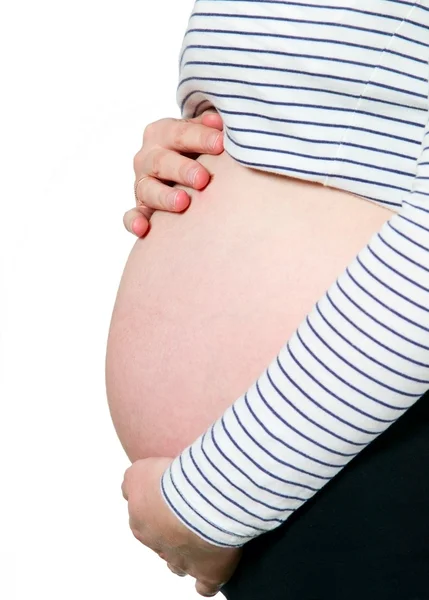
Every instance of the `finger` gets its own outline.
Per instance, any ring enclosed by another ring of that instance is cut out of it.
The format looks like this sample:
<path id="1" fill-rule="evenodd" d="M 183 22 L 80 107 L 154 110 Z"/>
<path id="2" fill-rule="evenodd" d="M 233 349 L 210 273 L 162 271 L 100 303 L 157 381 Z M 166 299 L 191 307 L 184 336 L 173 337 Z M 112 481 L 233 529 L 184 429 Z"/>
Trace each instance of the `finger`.
<path id="1" fill-rule="evenodd" d="M 123 217 L 123 223 L 126 229 L 138 237 L 142 237 L 147 231 L 149 227 L 149 222 L 150 216 L 153 214 L 153 210 L 143 206 L 139 208 L 134 208 L 126 212 Z"/>
<path id="2" fill-rule="evenodd" d="M 211 109 L 204 112 L 198 117 L 189 121 L 200 123 L 208 127 L 216 128 L 221 131 L 223 130 L 223 121 L 220 115 L 215 109 Z"/>
<path id="3" fill-rule="evenodd" d="M 151 185 L 151 179 L 170 181 L 188 186 L 194 189 L 201 189 L 205 187 L 210 179 L 210 175 L 207 169 L 197 161 L 190 157 L 181 155 L 177 152 L 162 148 L 156 147 L 147 154 L 142 164 L 141 170 L 143 174 L 136 177 L 137 182 L 136 186 L 141 190 L 146 183 L 146 189 Z"/>
<path id="4" fill-rule="evenodd" d="M 200 582 L 202 581 L 196 580 L 195 588 L 198 594 L 205 597 L 212 597 L 216 595 L 220 590 L 223 584 L 206 583 Z"/>
<path id="5" fill-rule="evenodd" d="M 152 210 L 162 210 L 174 212 L 180 212 L 188 208 L 190 201 L 189 195 L 185 190 L 175 187 L 173 188 L 163 183 L 152 177 L 147 177 L 142 180 L 136 188 L 137 208 L 145 207 Z M 201 180 L 206 180 L 206 186 L 210 178 L 208 172 L 203 168 L 203 174 L 199 176 Z"/>
<path id="6" fill-rule="evenodd" d="M 176 567 L 169 563 L 167 563 L 168 568 L 175 574 L 181 577 L 185 577 L 187 574 L 187 573 L 180 569 Z"/>
<path id="7" fill-rule="evenodd" d="M 220 154 L 223 150 L 223 139 L 222 128 L 218 118 L 212 114 L 206 114 L 188 121 L 186 120 L 168 121 L 160 125 L 159 138 L 157 139 L 162 139 L 162 147 L 182 153 L 213 154 Z M 214 121 L 218 126 L 214 132 L 213 127 L 202 124 L 203 120 Z"/>

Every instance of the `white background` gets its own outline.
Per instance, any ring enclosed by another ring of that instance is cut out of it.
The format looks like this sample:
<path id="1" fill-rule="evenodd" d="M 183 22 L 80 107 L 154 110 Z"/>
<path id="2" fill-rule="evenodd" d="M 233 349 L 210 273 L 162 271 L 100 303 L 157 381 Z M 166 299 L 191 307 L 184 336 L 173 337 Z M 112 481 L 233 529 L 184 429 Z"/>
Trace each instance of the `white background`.
<path id="1" fill-rule="evenodd" d="M 120 490 L 122 476 L 129 463 L 117 439 L 109 416 L 104 387 L 104 357 L 110 317 L 121 273 L 134 239 L 122 226 L 122 213 L 134 204 L 132 158 L 140 147 L 144 125 L 164 116 L 179 116 L 175 98 L 180 48 L 193 0 L 37 0 L 14 0 L 0 5 L 0 184 L 0 464 L 0 598 L 6 600 L 197 599 L 193 579 L 174 576 L 159 557 L 136 542 L 128 528 L 127 507 Z"/>

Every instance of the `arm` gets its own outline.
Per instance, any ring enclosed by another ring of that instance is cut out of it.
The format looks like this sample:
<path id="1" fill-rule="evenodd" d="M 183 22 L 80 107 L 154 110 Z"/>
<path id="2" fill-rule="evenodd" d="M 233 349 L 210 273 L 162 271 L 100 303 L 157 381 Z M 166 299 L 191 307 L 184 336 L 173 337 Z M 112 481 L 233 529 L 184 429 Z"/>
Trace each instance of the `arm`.
<path id="1" fill-rule="evenodd" d="M 239 547 L 251 539 L 282 524 L 291 514 L 335 476 L 357 454 L 395 421 L 429 389 L 429 125 L 427 125 L 412 191 L 404 199 L 401 211 L 387 222 L 325 294 L 257 382 L 227 410 L 217 422 L 171 463 L 161 479 L 161 492 L 170 509 L 195 534 L 216 546 Z"/>

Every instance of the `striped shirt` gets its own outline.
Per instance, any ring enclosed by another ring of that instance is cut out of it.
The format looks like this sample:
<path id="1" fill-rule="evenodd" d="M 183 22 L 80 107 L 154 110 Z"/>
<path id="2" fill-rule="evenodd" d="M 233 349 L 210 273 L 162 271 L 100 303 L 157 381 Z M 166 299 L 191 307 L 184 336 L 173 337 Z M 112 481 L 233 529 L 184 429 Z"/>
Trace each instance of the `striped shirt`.
<path id="1" fill-rule="evenodd" d="M 226 152 L 243 165 L 313 181 L 355 193 L 396 211 L 327 291 L 258 380 L 208 430 L 171 463 L 160 481 L 163 497 L 177 517 L 198 536 L 217 546 L 238 546 L 278 526 L 328 482 L 365 447 L 395 421 L 429 389 L 429 0 L 343 0 L 335 3 L 271 0 L 197 0 L 181 50 L 178 98 L 184 117 L 194 116 L 213 105 L 224 119 Z"/>

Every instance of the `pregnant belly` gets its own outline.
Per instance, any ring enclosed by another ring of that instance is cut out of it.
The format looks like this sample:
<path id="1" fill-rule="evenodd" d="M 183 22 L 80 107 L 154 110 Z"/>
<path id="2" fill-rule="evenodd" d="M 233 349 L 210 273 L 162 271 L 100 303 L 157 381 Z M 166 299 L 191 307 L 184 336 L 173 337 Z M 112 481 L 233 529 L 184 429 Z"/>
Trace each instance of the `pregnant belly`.
<path id="1" fill-rule="evenodd" d="M 202 433 L 259 377 L 316 302 L 370 238 L 391 215 L 390 211 L 351 194 L 312 183 L 251 170 L 240 165 L 224 153 L 219 156 L 202 156 L 198 159 L 214 176 L 205 191 L 193 193 L 191 207 L 183 214 L 155 213 L 148 237 L 137 241 L 131 252 L 122 277 L 113 313 L 108 342 L 106 364 L 107 395 L 112 418 L 121 443 L 132 461 L 151 456 L 176 456 Z"/>

